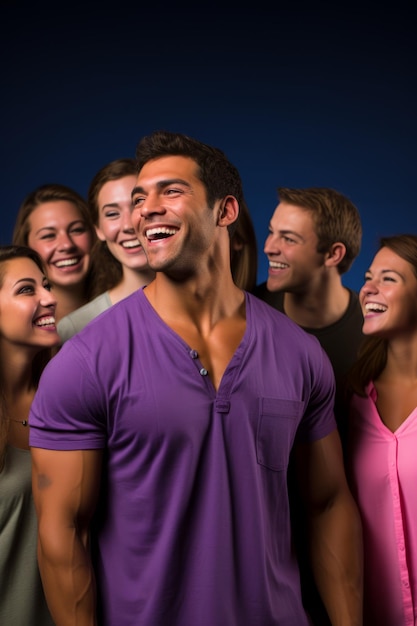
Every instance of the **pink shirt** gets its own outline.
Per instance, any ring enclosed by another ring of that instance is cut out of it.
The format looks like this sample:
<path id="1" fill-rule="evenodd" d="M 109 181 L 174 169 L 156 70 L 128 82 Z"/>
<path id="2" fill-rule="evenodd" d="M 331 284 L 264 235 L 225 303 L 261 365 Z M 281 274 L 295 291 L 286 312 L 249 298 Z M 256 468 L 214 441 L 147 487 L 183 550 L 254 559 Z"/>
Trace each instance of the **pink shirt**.
<path id="1" fill-rule="evenodd" d="M 371 382 L 367 388 L 367 397 L 354 396 L 351 403 L 350 416 L 351 435 L 349 457 L 352 490 L 361 511 L 364 537 L 365 579 L 365 624 L 384 626 L 413 626 L 417 625 L 417 524 L 417 406 L 393 434 L 383 423 L 376 408 L 376 390 Z"/>

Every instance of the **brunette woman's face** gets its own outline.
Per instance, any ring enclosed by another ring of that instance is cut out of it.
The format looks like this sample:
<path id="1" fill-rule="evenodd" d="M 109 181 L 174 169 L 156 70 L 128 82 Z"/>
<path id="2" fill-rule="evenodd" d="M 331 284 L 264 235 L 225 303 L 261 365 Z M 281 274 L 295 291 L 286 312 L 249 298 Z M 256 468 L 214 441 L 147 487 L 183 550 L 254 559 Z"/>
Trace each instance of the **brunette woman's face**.
<path id="1" fill-rule="evenodd" d="M 365 283 L 361 289 L 359 296 L 364 316 L 363 332 L 367 335 L 373 335 L 387 337 L 415 334 L 417 329 L 417 278 L 413 270 L 412 265 L 387 247 L 383 247 L 376 254 L 365 276 Z"/>
<path id="2" fill-rule="evenodd" d="M 53 284 L 62 287 L 70 287 L 84 282 L 90 265 L 90 255 L 93 242 L 92 235 L 82 215 L 76 205 L 66 200 L 57 200 L 40 204 L 32 212 L 29 217 L 30 229 L 28 239 L 28 246 L 37 251 L 42 258 L 46 266 L 49 278 Z"/>
<path id="3" fill-rule="evenodd" d="M 14 349 L 25 346 L 38 351 L 45 348 L 56 346 L 60 341 L 56 330 L 55 319 L 56 300 L 51 290 L 50 283 L 33 260 L 24 257 L 7 260 L 1 263 L 1 268 L 3 276 L 0 291 L 0 345 L 12 345 Z"/>
<path id="4" fill-rule="evenodd" d="M 136 175 L 129 175 L 116 180 L 106 182 L 100 190 L 97 201 L 98 207 L 98 224 L 96 231 L 98 238 L 106 243 L 110 252 L 124 267 L 139 271 L 148 268 L 146 256 L 134 230 L 131 218 L 132 208 L 131 192 L 136 182 Z"/>

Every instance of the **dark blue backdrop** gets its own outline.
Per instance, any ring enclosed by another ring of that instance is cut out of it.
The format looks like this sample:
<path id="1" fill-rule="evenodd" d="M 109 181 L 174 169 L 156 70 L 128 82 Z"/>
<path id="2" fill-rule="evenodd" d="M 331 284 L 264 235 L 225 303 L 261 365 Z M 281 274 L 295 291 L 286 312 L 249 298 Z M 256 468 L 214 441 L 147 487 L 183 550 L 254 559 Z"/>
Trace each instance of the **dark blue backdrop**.
<path id="1" fill-rule="evenodd" d="M 345 279 L 345 284 L 358 289 L 380 235 L 417 230 L 414 194 L 417 143 L 416 50 L 412 3 L 395 4 L 394 9 L 345 7 L 339 5 L 291 3 L 291 8 L 247 9 L 212 3 L 164 7 L 164 3 L 154 3 L 150 9 L 122 7 L 77 9 L 33 7 L 24 9 L 11 2 L 2 4 L 1 47 L 2 80 L 1 119 L 2 225 L 0 243 L 9 243 L 17 208 L 25 195 L 34 187 L 47 182 L 62 182 L 85 194 L 90 179 L 97 169 L 114 158 L 133 155 L 140 136 L 158 128 L 181 131 L 222 148 L 239 169 L 243 177 L 245 192 L 255 223 L 259 246 L 259 281 L 266 277 L 266 261 L 262 251 L 268 223 L 276 204 L 277 186 L 330 186 L 346 194 L 358 207 L 363 218 L 364 234 L 362 253 Z"/>

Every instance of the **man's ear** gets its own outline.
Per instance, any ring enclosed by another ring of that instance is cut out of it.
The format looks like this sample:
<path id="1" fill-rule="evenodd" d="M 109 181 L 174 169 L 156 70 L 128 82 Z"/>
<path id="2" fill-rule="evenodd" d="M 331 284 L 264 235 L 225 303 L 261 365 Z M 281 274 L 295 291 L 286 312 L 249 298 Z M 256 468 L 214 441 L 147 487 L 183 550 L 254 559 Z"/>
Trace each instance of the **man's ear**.
<path id="1" fill-rule="evenodd" d="M 226 227 L 233 223 L 237 220 L 239 213 L 239 205 L 237 199 L 233 196 L 226 196 L 221 202 L 218 210 L 218 214 L 217 223 L 219 226 Z"/>
<path id="2" fill-rule="evenodd" d="M 325 255 L 325 265 L 328 267 L 335 267 L 340 264 L 340 263 L 346 254 L 346 246 L 341 242 L 336 242 L 332 244 L 329 250 Z"/>

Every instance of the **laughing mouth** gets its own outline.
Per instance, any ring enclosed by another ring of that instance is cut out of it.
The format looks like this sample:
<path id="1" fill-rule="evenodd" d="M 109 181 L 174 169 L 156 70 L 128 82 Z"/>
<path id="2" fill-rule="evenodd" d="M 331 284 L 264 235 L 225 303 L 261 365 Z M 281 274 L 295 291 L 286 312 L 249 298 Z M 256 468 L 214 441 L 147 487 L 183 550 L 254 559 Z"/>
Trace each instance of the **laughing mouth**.
<path id="1" fill-rule="evenodd" d="M 141 246 L 140 242 L 136 239 L 135 240 L 123 241 L 121 244 L 122 247 L 128 249 L 136 248 Z"/>
<path id="2" fill-rule="evenodd" d="M 53 316 L 46 316 L 48 317 L 43 317 L 39 318 L 34 321 L 34 324 L 39 327 L 50 326 L 55 326 L 55 317 Z"/>
<path id="3" fill-rule="evenodd" d="M 385 312 L 388 308 L 387 306 L 377 303 L 369 302 L 371 303 L 366 303 L 364 307 L 366 312 L 381 313 Z"/>
<path id="4" fill-rule="evenodd" d="M 269 261 L 269 267 L 272 269 L 286 269 L 290 266 L 288 264 L 280 262 Z"/>
<path id="5" fill-rule="evenodd" d="M 146 231 L 146 236 L 149 241 L 153 241 L 167 238 L 171 236 L 176 234 L 177 229 L 173 228 L 163 227 L 154 227 L 156 228 L 151 228 Z"/>
<path id="6" fill-rule="evenodd" d="M 79 258 L 63 259 L 55 262 L 54 265 L 59 268 L 66 267 L 68 267 L 76 265 L 82 260 L 78 257 Z"/>

